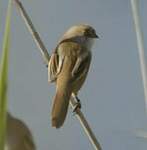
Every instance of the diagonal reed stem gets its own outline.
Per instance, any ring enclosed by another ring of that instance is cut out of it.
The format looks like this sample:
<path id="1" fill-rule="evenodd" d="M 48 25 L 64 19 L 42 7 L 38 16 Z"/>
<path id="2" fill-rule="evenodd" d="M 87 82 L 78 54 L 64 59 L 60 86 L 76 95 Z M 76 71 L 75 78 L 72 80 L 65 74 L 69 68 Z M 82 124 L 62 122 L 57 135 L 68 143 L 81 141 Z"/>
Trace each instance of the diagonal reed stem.
<path id="1" fill-rule="evenodd" d="M 30 18 L 27 14 L 22 4 L 19 0 L 14 0 L 16 5 L 17 6 L 22 17 L 25 22 L 26 25 L 29 31 L 33 37 L 34 40 L 38 48 L 39 48 L 44 60 L 45 64 L 48 64 L 48 62 L 50 58 L 49 54 L 46 47 L 45 46 L 42 40 L 41 39 L 39 34 L 36 30 Z"/>
<path id="2" fill-rule="evenodd" d="M 28 28 L 28 29 L 32 35 L 34 40 L 35 41 L 37 46 L 40 50 L 45 63 L 46 63 L 47 66 L 50 58 L 50 57 L 46 47 L 45 46 L 42 41 L 31 20 L 27 13 L 26 12 L 22 4 L 19 0 L 13 0 L 15 3 L 25 23 Z M 96 150 L 102 150 L 100 145 L 94 134 L 91 129 L 83 114 L 79 108 L 78 108 L 75 110 L 76 116 L 80 122 L 80 123 L 89 139 L 91 143 L 95 149 Z M 70 104 L 73 109 L 75 108 L 76 100 L 74 95 L 70 100 Z"/>

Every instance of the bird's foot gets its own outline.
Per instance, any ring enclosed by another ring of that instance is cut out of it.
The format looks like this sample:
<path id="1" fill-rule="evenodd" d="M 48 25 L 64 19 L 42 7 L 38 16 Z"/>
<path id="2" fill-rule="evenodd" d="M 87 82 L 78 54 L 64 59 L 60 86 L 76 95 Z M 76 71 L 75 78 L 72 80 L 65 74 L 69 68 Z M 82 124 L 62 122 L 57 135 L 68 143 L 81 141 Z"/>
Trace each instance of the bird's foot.
<path id="1" fill-rule="evenodd" d="M 81 109 L 81 104 L 80 100 L 77 96 L 75 97 L 77 101 L 75 104 L 75 105 L 73 109 L 73 113 L 75 114 L 77 109 Z"/>

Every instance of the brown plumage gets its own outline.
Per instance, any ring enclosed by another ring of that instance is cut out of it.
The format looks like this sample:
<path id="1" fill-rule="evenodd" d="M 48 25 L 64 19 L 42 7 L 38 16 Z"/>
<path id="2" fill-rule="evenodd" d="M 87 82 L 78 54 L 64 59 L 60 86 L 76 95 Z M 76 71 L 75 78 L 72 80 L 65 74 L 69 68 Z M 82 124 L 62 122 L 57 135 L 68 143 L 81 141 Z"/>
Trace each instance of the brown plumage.
<path id="1" fill-rule="evenodd" d="M 52 119 L 52 126 L 58 128 L 62 126 L 66 117 L 67 112 L 70 98 L 72 93 L 77 94 L 83 84 L 85 80 L 89 69 L 91 58 L 91 51 L 90 51 L 92 44 L 92 38 L 96 37 L 96 35 L 92 27 L 91 27 L 87 25 L 81 25 L 79 26 L 75 26 L 69 29 L 64 35 L 62 39 L 59 43 L 57 47 L 51 57 L 48 67 L 49 81 L 55 81 L 56 83 L 56 93 L 55 97 L 53 101 L 52 111 L 51 115 Z M 85 31 L 86 31 L 90 34 L 84 33 L 84 32 Z"/>

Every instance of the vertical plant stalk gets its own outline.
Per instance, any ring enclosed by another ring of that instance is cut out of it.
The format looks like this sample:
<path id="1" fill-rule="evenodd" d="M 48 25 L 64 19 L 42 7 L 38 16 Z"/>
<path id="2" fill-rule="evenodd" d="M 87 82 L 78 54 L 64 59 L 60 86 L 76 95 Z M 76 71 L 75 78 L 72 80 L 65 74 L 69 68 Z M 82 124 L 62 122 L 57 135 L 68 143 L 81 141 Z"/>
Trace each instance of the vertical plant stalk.
<path id="1" fill-rule="evenodd" d="M 25 23 L 28 28 L 28 29 L 32 35 L 34 40 L 41 51 L 43 58 L 44 59 L 46 64 L 48 65 L 48 64 L 50 57 L 47 50 L 42 41 L 33 24 L 31 20 L 25 10 L 22 4 L 19 0 L 13 0 L 18 8 L 20 13 L 22 17 L 25 22 Z M 80 122 L 83 128 L 91 143 L 95 149 L 96 150 L 101 150 L 101 147 L 95 136 L 90 127 L 83 114 L 80 109 L 76 109 L 75 114 L 76 112 L 76 115 Z M 72 108 L 75 108 L 75 104 L 77 100 L 72 97 L 70 101 L 70 104 Z"/>
<path id="2" fill-rule="evenodd" d="M 142 75 L 142 79 L 144 91 L 145 100 L 146 114 L 147 112 L 147 70 L 146 70 L 147 68 L 145 60 L 145 52 L 144 48 L 143 35 L 141 28 L 141 26 L 139 16 L 139 2 L 142 2 L 138 0 L 131 0 L 132 13 L 133 17 L 134 25 L 136 34 L 137 42 L 138 49 L 140 62 L 141 73 Z"/>
<path id="3" fill-rule="evenodd" d="M 3 44 L 3 48 L 1 61 L 0 75 L 0 150 L 3 150 L 4 148 L 5 143 L 6 127 L 6 121 L 7 105 L 7 94 L 8 78 L 8 60 L 9 54 L 10 38 L 10 24 L 11 8 L 11 1 L 9 1 L 8 5 L 6 21 L 5 28 Z"/>

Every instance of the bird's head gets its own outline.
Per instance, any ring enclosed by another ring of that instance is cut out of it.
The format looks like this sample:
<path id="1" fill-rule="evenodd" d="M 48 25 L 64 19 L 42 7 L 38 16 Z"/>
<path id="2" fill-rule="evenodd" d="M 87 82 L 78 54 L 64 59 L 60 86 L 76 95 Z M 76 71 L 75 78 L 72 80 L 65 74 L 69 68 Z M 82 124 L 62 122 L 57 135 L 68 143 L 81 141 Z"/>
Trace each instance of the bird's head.
<path id="1" fill-rule="evenodd" d="M 86 24 L 82 24 L 80 25 L 76 25 L 69 28 L 65 33 L 63 37 L 63 38 L 67 38 L 65 39 L 70 38 L 80 37 L 93 38 L 99 38 L 96 33 L 95 29 L 92 27 Z"/>

